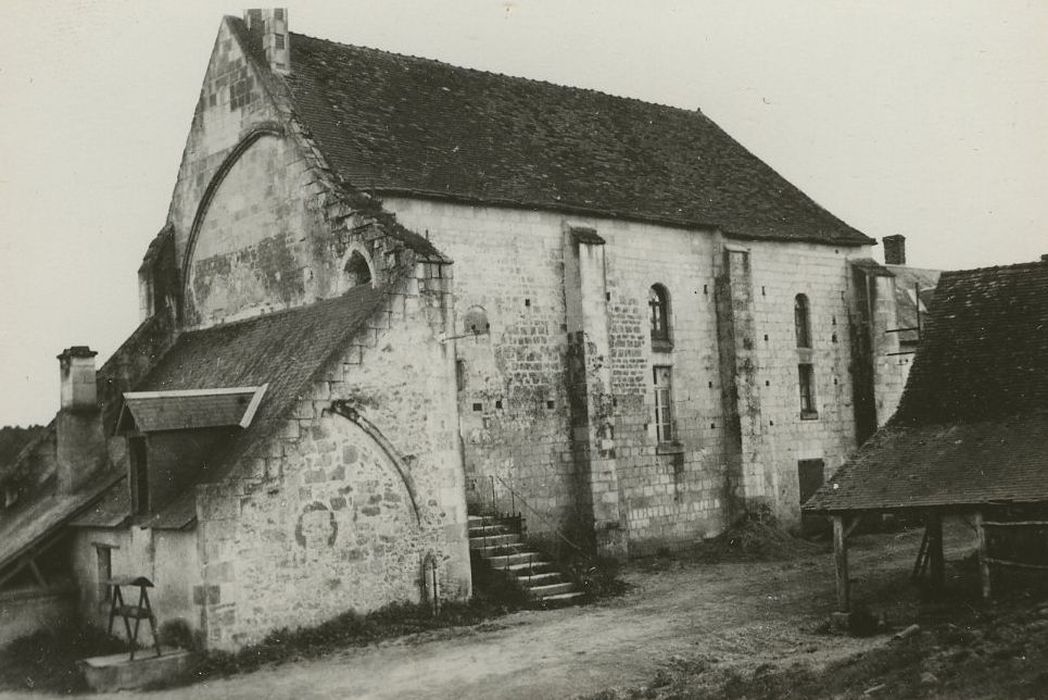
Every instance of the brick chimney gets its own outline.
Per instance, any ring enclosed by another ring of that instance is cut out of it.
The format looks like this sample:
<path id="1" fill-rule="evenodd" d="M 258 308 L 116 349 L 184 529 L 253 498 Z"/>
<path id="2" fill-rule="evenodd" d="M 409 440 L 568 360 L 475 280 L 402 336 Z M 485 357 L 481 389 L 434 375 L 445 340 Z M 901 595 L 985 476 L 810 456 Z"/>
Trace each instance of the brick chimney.
<path id="1" fill-rule="evenodd" d="M 273 72 L 284 75 L 290 73 L 290 51 L 287 8 L 245 9 L 244 20 L 252 34 L 257 37 L 261 37 L 261 45 L 270 68 Z"/>
<path id="2" fill-rule="evenodd" d="M 57 491 L 62 494 L 68 494 L 76 491 L 105 465 L 107 456 L 106 443 L 103 430 L 101 410 L 97 401 L 95 358 L 98 353 L 85 346 L 72 346 L 58 355 L 60 366 L 60 410 L 56 419 L 57 465 Z"/>
<path id="3" fill-rule="evenodd" d="M 884 248 L 884 258 L 885 264 L 892 265 L 906 265 L 906 259 L 905 236 L 896 234 L 881 238 Z"/>

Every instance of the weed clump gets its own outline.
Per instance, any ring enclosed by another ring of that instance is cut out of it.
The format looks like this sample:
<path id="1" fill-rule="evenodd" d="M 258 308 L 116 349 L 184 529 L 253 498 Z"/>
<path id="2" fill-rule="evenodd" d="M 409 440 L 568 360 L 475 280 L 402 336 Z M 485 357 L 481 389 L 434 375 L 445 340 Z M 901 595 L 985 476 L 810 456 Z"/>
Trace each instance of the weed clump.
<path id="1" fill-rule="evenodd" d="M 128 651 L 129 647 L 125 641 L 88 625 L 69 623 L 59 627 L 41 630 L 11 642 L 0 651 L 0 689 L 11 690 L 33 690 L 66 694 L 87 690 L 76 664 L 79 659 Z"/>
<path id="2" fill-rule="evenodd" d="M 698 560 L 710 563 L 725 562 L 746 562 L 783 561 L 820 552 L 821 547 L 791 534 L 782 527 L 767 505 L 759 504 L 745 513 L 720 535 L 697 545 L 695 555 Z"/>

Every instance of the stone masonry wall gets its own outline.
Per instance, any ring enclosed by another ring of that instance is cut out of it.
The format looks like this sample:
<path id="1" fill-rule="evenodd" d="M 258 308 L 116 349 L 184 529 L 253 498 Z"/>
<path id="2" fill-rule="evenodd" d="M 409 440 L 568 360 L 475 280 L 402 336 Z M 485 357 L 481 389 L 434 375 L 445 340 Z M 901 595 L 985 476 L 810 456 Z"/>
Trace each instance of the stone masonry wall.
<path id="1" fill-rule="evenodd" d="M 343 268 L 355 250 L 370 260 L 372 275 L 395 278 L 404 242 L 386 234 L 374 210 L 364 216 L 347 203 L 347 194 L 332 178 L 318 152 L 293 115 L 283 80 L 256 66 L 244 53 L 228 23 L 223 22 L 207 69 L 169 209 L 168 222 L 174 233 L 174 252 L 183 282 L 181 326 L 203 327 L 306 304 L 345 292 Z M 357 205 L 367 204 L 367 198 L 359 195 Z"/>
<path id="2" fill-rule="evenodd" d="M 374 316 L 368 329 L 330 367 L 298 405 L 293 419 L 257 454 L 241 463 L 234 478 L 198 490 L 198 518 L 203 531 L 208 645 L 229 649 L 258 640 L 273 628 L 314 624 L 351 609 L 363 613 L 393 602 L 415 602 L 432 596 L 421 576 L 427 560 L 435 562 L 441 600 L 463 600 L 471 594 L 464 486 L 455 407 L 454 343 L 439 342 L 447 310 L 448 268 L 420 263 L 416 276 L 389 298 L 389 307 Z"/>
<path id="3" fill-rule="evenodd" d="M 627 534 L 630 554 L 639 554 L 713 535 L 725 528 L 730 490 L 726 481 L 731 440 L 726 434 L 715 294 L 724 241 L 716 234 L 633 223 L 391 197 L 383 202 L 402 223 L 428 235 L 456 264 L 455 302 L 462 334 L 462 311 L 482 306 L 491 332 L 459 343 L 462 424 L 467 480 L 477 485 L 469 500 L 479 505 L 491 498 L 482 493 L 492 473 L 512 484 L 529 502 L 524 512 L 530 532 L 541 536 L 555 526 L 570 530 L 576 514 L 569 386 L 568 309 L 565 302 L 565 229 L 588 226 L 605 240 L 606 296 L 613 435 L 603 446 L 615 453 L 620 525 Z M 849 380 L 848 257 L 869 257 L 868 248 L 839 248 L 803 243 L 733 242 L 750 253 L 753 389 L 744 410 L 758 417 L 754 426 L 758 447 L 741 456 L 746 497 L 766 501 L 788 524 L 799 519 L 798 460 L 823 458 L 827 478 L 855 445 Z M 801 420 L 793 305 L 798 292 L 810 297 L 818 420 Z M 658 446 L 654 423 L 653 368 L 658 365 L 672 366 L 677 445 Z M 649 337 L 648 289 L 659 282 L 670 294 L 672 349 L 654 351 Z"/>

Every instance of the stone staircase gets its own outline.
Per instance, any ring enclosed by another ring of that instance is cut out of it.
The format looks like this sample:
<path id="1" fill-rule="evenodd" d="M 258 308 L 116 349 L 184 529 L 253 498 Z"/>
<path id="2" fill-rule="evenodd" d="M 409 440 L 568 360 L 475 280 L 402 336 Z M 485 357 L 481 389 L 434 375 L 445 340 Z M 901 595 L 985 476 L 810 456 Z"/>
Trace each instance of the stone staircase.
<path id="1" fill-rule="evenodd" d="M 469 515 L 468 520 L 470 547 L 472 553 L 484 560 L 492 569 L 502 572 L 518 585 L 532 602 L 543 607 L 562 606 L 580 602 L 584 595 L 544 554 L 528 546 L 514 521 L 492 516 Z"/>

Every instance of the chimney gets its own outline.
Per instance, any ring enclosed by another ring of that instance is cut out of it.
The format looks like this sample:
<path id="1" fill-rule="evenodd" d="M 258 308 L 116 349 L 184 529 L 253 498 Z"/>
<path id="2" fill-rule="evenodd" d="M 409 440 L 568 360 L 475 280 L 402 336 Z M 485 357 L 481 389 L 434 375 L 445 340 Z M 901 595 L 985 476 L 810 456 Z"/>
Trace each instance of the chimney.
<path id="1" fill-rule="evenodd" d="M 283 75 L 290 73 L 290 52 L 287 8 L 267 8 L 265 9 L 249 9 L 244 12 L 244 20 L 252 34 L 257 37 L 261 37 L 261 44 L 271 71 Z"/>
<path id="2" fill-rule="evenodd" d="M 57 489 L 59 494 L 68 494 L 76 491 L 105 465 L 107 456 L 106 444 L 102 424 L 102 415 L 97 399 L 95 360 L 97 353 L 86 346 L 72 346 L 58 356 L 60 363 L 60 410 L 56 419 L 57 465 Z"/>
<path id="3" fill-rule="evenodd" d="M 1048 262 L 1048 254 L 1042 254 L 1040 257 L 1040 261 L 1043 262 Z"/>
<path id="4" fill-rule="evenodd" d="M 906 265 L 905 236 L 896 234 L 881 238 L 884 248 L 884 258 L 885 264 L 892 265 Z"/>

